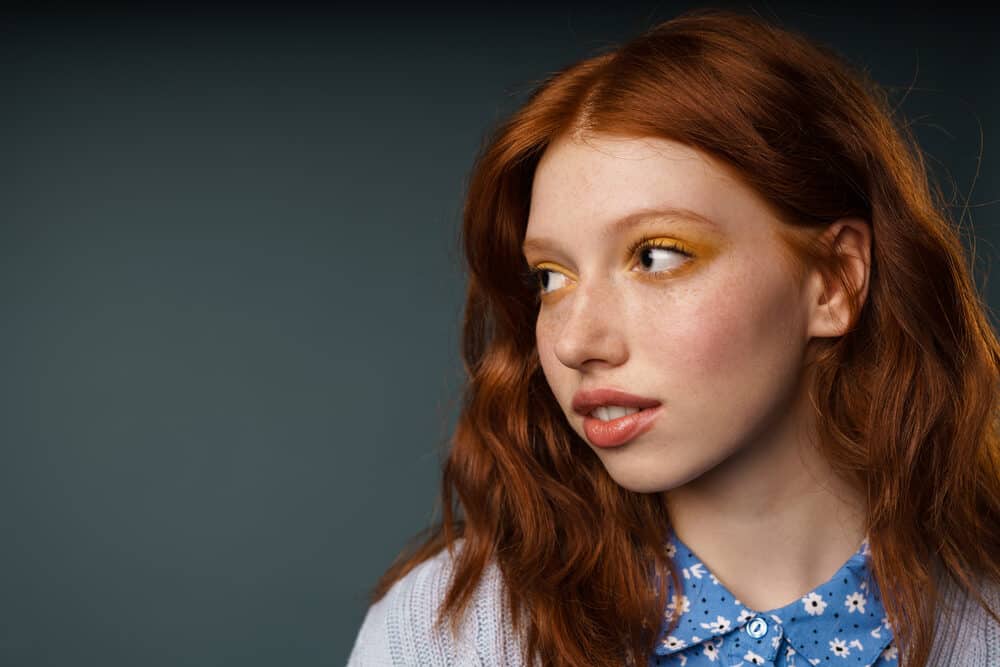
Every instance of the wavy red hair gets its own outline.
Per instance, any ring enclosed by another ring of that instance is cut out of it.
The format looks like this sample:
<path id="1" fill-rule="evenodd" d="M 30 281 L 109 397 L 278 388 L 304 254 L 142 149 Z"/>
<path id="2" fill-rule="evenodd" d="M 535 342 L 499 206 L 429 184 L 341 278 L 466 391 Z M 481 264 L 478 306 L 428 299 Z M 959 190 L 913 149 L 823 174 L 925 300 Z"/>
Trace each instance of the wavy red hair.
<path id="1" fill-rule="evenodd" d="M 438 621 L 456 623 L 490 560 L 501 568 L 515 627 L 523 634 L 525 663 L 601 666 L 644 661 L 655 645 L 670 586 L 680 591 L 680 580 L 663 548 L 671 526 L 662 494 L 638 494 L 616 485 L 588 446 L 571 429 L 543 378 L 534 339 L 538 287 L 526 284 L 520 246 L 525 233 L 534 170 L 547 145 L 566 132 L 669 138 L 717 157 L 768 203 L 784 224 L 791 269 L 820 266 L 830 280 L 847 281 L 836 256 L 817 243 L 818 232 L 842 216 L 861 216 L 873 226 L 870 289 L 864 303 L 855 300 L 849 332 L 840 338 L 811 340 L 815 384 L 809 389 L 819 417 L 819 447 L 832 468 L 867 497 L 867 520 L 872 562 L 904 667 L 923 667 L 931 650 L 940 579 L 946 576 L 984 606 L 982 582 L 1000 582 L 1000 454 L 997 413 L 1000 348 L 970 274 L 971 268 L 939 187 L 929 182 L 920 147 L 879 86 L 828 48 L 753 16 L 722 10 L 695 10 L 652 28 L 627 44 L 564 69 L 543 82 L 524 105 L 496 129 L 475 162 L 468 187 L 462 236 L 469 274 L 462 349 L 468 382 L 441 480 L 441 522 L 423 532 L 379 580 L 371 597 L 374 602 L 413 567 L 447 547 L 458 560 Z"/>

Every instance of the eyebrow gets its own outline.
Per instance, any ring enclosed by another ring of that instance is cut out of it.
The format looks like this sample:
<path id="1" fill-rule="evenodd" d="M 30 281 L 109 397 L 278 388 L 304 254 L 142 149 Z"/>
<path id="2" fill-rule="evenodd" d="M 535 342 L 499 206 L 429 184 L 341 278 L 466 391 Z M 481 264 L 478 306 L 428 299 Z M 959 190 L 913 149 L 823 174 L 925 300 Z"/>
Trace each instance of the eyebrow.
<path id="1" fill-rule="evenodd" d="M 601 238 L 605 239 L 637 226 L 656 221 L 668 221 L 691 222 L 717 229 L 718 225 L 715 221 L 693 210 L 681 207 L 667 207 L 665 208 L 646 208 L 635 211 L 615 221 L 603 229 L 600 233 Z M 541 250 L 555 247 L 559 244 L 545 237 L 527 238 L 522 245 L 522 253 L 526 253 L 530 250 Z"/>

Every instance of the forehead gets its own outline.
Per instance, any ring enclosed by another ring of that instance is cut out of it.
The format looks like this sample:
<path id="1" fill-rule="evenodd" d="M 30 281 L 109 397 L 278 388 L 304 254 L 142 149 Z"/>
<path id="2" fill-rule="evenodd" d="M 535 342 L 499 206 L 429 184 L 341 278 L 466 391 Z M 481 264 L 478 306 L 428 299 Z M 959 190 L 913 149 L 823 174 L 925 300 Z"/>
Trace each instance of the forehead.
<path id="1" fill-rule="evenodd" d="M 604 135 L 590 135 L 582 137 L 561 136 L 547 148 L 537 167 L 533 181 L 527 235 L 560 233 L 568 226 L 577 230 L 590 225 L 606 225 L 641 211 L 660 210 L 687 210 L 724 226 L 738 212 L 756 203 L 752 192 L 736 180 L 727 168 L 703 152 L 677 142 L 656 138 L 635 138 Z"/>

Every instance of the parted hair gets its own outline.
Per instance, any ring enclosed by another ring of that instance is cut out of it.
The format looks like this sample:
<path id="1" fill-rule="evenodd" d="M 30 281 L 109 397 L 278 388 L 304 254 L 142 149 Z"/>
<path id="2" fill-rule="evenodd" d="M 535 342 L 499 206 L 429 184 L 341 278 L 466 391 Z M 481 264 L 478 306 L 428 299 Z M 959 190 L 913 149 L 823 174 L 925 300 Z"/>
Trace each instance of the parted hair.
<path id="1" fill-rule="evenodd" d="M 837 52 L 786 28 L 732 10 L 700 9 L 681 14 L 620 45 L 558 71 L 540 83 L 520 108 L 490 131 L 468 179 L 461 238 L 468 276 L 461 349 L 466 377 L 459 417 L 442 464 L 439 520 L 416 536 L 377 582 L 370 599 L 377 602 L 406 572 L 446 548 L 453 552 L 456 568 L 435 626 L 455 629 L 488 562 L 497 563 L 527 664 L 606 666 L 643 663 L 655 646 L 668 596 L 682 587 L 665 547 L 671 526 L 663 495 L 631 492 L 614 482 L 597 457 L 570 427 L 543 376 L 533 333 L 539 304 L 537 286 L 526 282 L 521 246 L 526 228 L 534 170 L 547 146 L 561 135 L 585 133 L 670 139 L 706 152 L 727 166 L 767 202 L 781 222 L 792 271 L 815 267 L 855 295 L 849 330 L 838 338 L 811 339 L 807 363 L 816 370 L 809 394 L 818 416 L 818 446 L 834 471 L 864 495 L 872 567 L 904 667 L 924 667 L 930 654 L 940 583 L 947 579 L 985 607 L 981 584 L 1000 581 L 1000 441 L 998 434 L 999 347 L 949 202 L 929 176 L 919 144 L 882 87 Z M 860 216 L 872 226 L 869 292 L 860 301 L 835 253 L 817 239 L 829 224 L 844 216 Z"/>

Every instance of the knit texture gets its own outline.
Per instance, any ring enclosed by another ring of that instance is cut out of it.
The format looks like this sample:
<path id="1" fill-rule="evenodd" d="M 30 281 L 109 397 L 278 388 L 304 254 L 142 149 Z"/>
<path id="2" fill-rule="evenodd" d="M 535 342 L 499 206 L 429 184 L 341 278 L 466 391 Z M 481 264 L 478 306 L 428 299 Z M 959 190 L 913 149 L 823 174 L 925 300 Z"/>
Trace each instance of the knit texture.
<path id="1" fill-rule="evenodd" d="M 417 566 L 392 586 L 385 596 L 367 610 L 348 661 L 348 667 L 519 667 L 524 665 L 521 644 L 514 631 L 503 591 L 502 575 L 494 562 L 486 569 L 461 624 L 457 642 L 446 626 L 434 632 L 433 625 L 438 608 L 448 588 L 452 571 L 452 562 L 447 550 L 443 551 Z M 956 586 L 944 585 L 931 657 L 926 667 L 1000 667 L 1000 627 L 983 608 Z M 984 587 L 986 599 L 995 611 L 1000 612 L 1000 584 Z M 462 547 L 459 539 L 455 549 Z"/>

